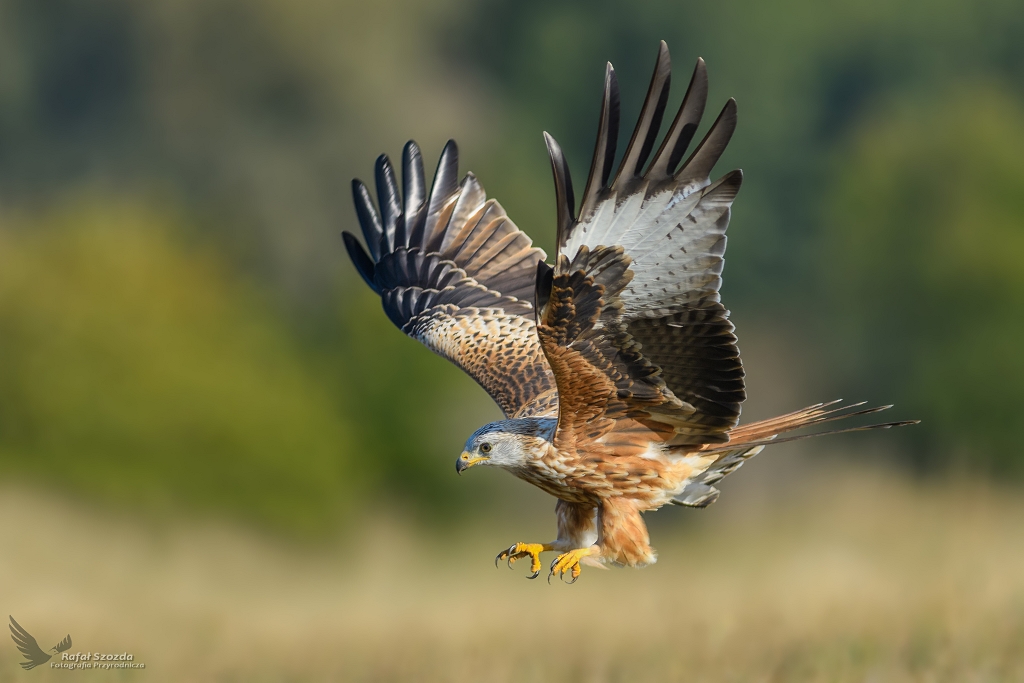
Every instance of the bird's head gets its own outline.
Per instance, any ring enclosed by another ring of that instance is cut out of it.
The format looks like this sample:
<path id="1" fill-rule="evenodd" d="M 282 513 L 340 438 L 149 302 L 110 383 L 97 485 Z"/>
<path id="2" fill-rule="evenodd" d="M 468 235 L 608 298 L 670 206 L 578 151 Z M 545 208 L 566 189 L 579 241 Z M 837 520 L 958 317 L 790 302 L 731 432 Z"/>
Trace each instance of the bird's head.
<path id="1" fill-rule="evenodd" d="M 552 418 L 521 418 L 494 422 L 482 427 L 469 437 L 461 454 L 456 462 L 456 471 L 460 474 L 467 468 L 477 465 L 490 465 L 510 469 L 523 468 L 530 459 L 540 454 L 553 434 L 556 421 Z"/>

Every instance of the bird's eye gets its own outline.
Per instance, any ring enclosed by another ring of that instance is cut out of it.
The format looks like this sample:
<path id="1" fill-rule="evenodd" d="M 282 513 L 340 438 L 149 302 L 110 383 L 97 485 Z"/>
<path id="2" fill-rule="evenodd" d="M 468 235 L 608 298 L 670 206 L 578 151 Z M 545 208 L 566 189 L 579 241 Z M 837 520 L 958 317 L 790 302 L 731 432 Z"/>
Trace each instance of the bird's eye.
<path id="1" fill-rule="evenodd" d="M 481 453 L 489 453 L 492 449 L 492 448 L 491 444 L 485 442 L 485 443 L 481 444 L 479 449 Z"/>

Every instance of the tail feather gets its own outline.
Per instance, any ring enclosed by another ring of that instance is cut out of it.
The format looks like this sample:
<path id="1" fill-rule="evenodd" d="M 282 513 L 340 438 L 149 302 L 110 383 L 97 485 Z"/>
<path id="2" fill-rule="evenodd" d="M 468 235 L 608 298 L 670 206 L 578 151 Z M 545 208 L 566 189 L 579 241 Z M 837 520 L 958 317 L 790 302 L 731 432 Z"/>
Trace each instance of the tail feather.
<path id="1" fill-rule="evenodd" d="M 727 453 L 738 448 L 774 444 L 833 434 L 880 429 L 917 424 L 919 420 L 896 421 L 849 428 L 838 429 L 786 437 L 778 438 L 780 434 L 802 428 L 857 416 L 872 414 L 889 409 L 893 405 L 887 405 L 857 410 L 852 410 L 866 404 L 862 402 L 836 408 L 828 409 L 841 401 L 837 400 L 826 403 L 821 403 L 777 417 L 739 426 L 730 432 L 730 441 L 725 444 L 710 444 L 700 452 L 704 454 Z"/>
<path id="2" fill-rule="evenodd" d="M 745 448 L 755 446 L 770 445 L 800 440 L 808 438 L 844 433 L 881 429 L 919 424 L 921 420 L 906 420 L 848 428 L 836 429 L 808 434 L 798 435 L 782 438 L 769 437 L 758 441 L 751 441 L 738 444 L 720 446 L 699 451 L 703 454 L 710 454 L 725 453 L 740 447 Z"/>
<path id="3" fill-rule="evenodd" d="M 795 429 L 810 424 L 817 419 L 844 410 L 861 406 L 864 402 L 830 410 L 825 409 L 841 402 L 841 398 L 833 401 L 815 404 L 786 414 L 763 420 L 738 426 L 730 431 L 730 442 L 734 443 L 757 439 Z"/>
<path id="4" fill-rule="evenodd" d="M 709 444 L 698 453 L 702 455 L 722 455 L 717 460 L 698 476 L 689 481 L 683 489 L 671 500 L 674 504 L 703 508 L 716 501 L 721 492 L 712 485 L 740 467 L 748 459 L 763 450 L 764 446 L 774 444 L 833 434 L 880 429 L 917 424 L 919 420 L 900 421 L 845 428 L 778 438 L 781 434 L 805 427 L 847 418 L 877 413 L 892 407 L 888 405 L 858 410 L 853 410 L 866 404 L 862 402 L 832 409 L 840 400 L 813 405 L 787 414 L 737 427 L 729 433 L 730 441 L 725 444 Z"/>

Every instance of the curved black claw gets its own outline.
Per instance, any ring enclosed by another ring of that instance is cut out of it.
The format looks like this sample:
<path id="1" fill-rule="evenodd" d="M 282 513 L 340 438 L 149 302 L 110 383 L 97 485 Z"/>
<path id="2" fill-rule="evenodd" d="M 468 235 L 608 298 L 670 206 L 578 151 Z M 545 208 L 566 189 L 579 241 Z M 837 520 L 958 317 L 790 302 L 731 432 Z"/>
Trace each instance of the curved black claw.
<path id="1" fill-rule="evenodd" d="M 525 578 L 534 579 L 540 575 L 540 565 L 539 554 L 545 550 L 543 544 L 514 543 L 507 549 L 502 551 L 496 556 L 495 561 L 496 566 L 500 560 L 505 560 L 510 570 L 514 568 L 514 564 L 519 560 L 529 557 L 531 560 L 531 573 Z"/>
<path id="2" fill-rule="evenodd" d="M 551 577 L 557 573 L 560 579 L 569 585 L 574 584 L 578 579 L 580 575 L 579 566 L 579 557 L 575 558 L 576 562 L 563 567 L 556 567 L 566 554 L 564 554 L 555 558 L 550 565 L 548 577 L 548 583 L 551 584 Z M 568 571 L 572 580 L 567 581 L 565 576 Z"/>
<path id="3" fill-rule="evenodd" d="M 514 544 L 507 549 L 500 552 L 495 559 L 495 565 L 497 569 L 499 561 L 503 559 L 507 561 L 508 567 L 511 571 L 513 568 L 512 564 L 514 560 L 514 555 L 517 544 Z"/>

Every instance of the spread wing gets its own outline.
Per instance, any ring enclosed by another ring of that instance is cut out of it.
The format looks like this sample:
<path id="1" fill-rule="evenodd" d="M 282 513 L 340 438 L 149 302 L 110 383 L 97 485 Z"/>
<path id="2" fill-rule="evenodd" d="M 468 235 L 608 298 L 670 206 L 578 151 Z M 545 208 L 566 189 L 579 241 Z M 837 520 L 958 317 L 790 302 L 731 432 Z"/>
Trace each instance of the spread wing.
<path id="1" fill-rule="evenodd" d="M 44 652 L 38 645 L 34 637 L 30 634 L 13 619 L 13 616 L 9 616 L 10 620 L 9 627 L 18 650 L 22 653 L 27 661 L 21 662 L 21 666 L 27 670 L 31 669 L 51 659 L 51 655 Z"/>
<path id="2" fill-rule="evenodd" d="M 471 173 L 457 184 L 458 150 L 453 140 L 443 150 L 429 197 L 426 191 L 421 152 L 411 140 L 403 151 L 403 189 L 401 193 L 390 161 L 383 154 L 375 164 L 379 214 L 364 183 L 352 181 L 356 209 L 369 253 L 351 233 L 343 233 L 346 249 L 362 277 L 381 297 L 386 315 L 404 332 L 463 369 L 485 389 L 509 417 L 552 413 L 558 404 L 554 378 L 538 341 L 533 301 L 538 264 L 544 262 L 545 252 L 532 246 L 530 238 L 517 228 L 494 199 L 488 200 L 481 185 Z"/>
<path id="3" fill-rule="evenodd" d="M 550 282 L 539 286 L 539 299 L 547 301 L 539 333 L 555 373 L 562 404 L 560 427 L 574 424 L 594 438 L 614 439 L 606 434 L 616 420 L 630 420 L 615 427 L 615 432 L 646 429 L 671 446 L 727 442 L 729 429 L 736 425 L 745 393 L 742 368 L 732 325 L 719 295 L 730 208 L 743 176 L 737 170 L 712 183 L 709 174 L 727 145 L 736 124 L 736 103 L 731 99 L 693 153 L 680 165 L 702 115 L 707 95 L 707 77 L 703 62 L 699 60 L 680 109 L 650 164 L 643 170 L 657 140 L 668 95 L 670 62 L 667 46 L 662 42 L 650 87 L 639 120 L 618 169 L 612 178 L 618 126 L 618 89 L 614 69 L 608 64 L 595 154 L 578 215 L 567 164 L 556 142 L 545 134 L 554 172 L 558 207 L 558 260 Z M 583 409 L 588 421 L 568 415 L 575 408 Z M 602 411 L 601 400 L 610 401 Z"/>

